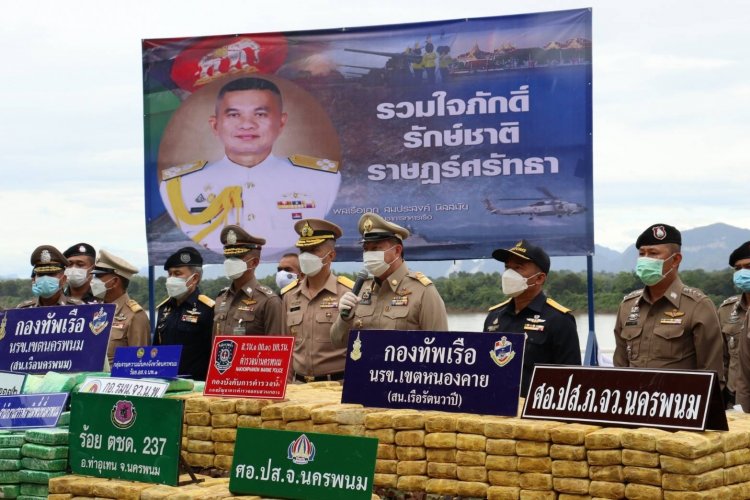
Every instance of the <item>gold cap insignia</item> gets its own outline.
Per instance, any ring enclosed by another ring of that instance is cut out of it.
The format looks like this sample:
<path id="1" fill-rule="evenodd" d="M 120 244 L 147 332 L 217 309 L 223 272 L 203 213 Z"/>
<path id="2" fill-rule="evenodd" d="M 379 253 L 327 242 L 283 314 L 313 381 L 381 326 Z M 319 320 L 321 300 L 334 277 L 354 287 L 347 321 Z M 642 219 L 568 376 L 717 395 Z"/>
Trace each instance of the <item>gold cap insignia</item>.
<path id="1" fill-rule="evenodd" d="M 49 251 L 50 250 L 45 249 L 41 251 L 40 262 L 43 264 L 49 264 L 51 261 L 51 255 Z"/>
<path id="2" fill-rule="evenodd" d="M 237 243 L 237 236 L 234 230 L 229 230 L 226 238 L 227 244 L 234 245 Z"/>
<path id="3" fill-rule="evenodd" d="M 301 230 L 301 235 L 304 237 L 310 237 L 314 234 L 314 230 L 313 229 L 309 224 L 310 223 L 306 222 L 305 223 Z"/>
<path id="4" fill-rule="evenodd" d="M 367 219 L 366 219 L 363 225 L 363 230 L 364 228 L 365 232 L 369 232 L 372 230 L 373 224 L 372 220 L 369 218 Z"/>

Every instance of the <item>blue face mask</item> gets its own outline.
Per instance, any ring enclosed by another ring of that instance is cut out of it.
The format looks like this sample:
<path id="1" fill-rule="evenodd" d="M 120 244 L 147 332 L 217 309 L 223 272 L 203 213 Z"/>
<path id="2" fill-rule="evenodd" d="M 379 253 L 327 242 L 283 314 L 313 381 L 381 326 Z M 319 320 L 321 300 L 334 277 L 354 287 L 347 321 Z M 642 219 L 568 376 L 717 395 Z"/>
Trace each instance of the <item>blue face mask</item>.
<path id="1" fill-rule="evenodd" d="M 56 294 L 60 290 L 59 279 L 54 276 L 38 276 L 32 285 L 32 292 L 35 297 L 49 298 Z"/>
<path id="2" fill-rule="evenodd" d="M 750 292 L 750 269 L 741 269 L 734 272 L 733 280 L 736 287 L 745 293 Z"/>

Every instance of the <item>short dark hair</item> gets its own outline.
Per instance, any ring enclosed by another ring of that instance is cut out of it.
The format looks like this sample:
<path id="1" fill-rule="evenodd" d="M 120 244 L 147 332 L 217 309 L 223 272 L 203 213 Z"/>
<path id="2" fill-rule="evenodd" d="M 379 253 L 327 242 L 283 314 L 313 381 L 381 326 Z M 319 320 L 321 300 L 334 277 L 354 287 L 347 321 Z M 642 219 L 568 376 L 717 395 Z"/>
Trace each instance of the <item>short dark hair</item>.
<path id="1" fill-rule="evenodd" d="M 227 92 L 250 90 L 260 90 L 269 91 L 277 95 L 281 101 L 281 93 L 277 85 L 270 81 L 262 78 L 252 77 L 243 77 L 230 81 L 221 88 L 217 96 L 217 101 L 221 100 Z"/>

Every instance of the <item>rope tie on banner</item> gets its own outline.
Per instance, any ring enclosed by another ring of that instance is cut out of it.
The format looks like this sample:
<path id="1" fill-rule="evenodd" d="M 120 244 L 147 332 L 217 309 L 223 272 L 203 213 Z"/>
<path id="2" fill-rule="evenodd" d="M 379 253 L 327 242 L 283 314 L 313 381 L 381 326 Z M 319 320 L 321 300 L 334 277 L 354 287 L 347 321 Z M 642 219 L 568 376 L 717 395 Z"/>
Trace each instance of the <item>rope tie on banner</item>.
<path id="1" fill-rule="evenodd" d="M 223 189 L 220 194 L 216 196 L 204 210 L 199 213 L 191 213 L 187 208 L 183 200 L 181 186 L 181 178 L 177 177 L 167 181 L 166 186 L 167 194 L 179 228 L 180 222 L 194 226 L 211 223 L 191 238 L 198 243 L 215 229 L 224 225 L 232 208 L 236 211 L 236 220 L 240 221 L 242 202 L 242 186 L 230 186 Z"/>

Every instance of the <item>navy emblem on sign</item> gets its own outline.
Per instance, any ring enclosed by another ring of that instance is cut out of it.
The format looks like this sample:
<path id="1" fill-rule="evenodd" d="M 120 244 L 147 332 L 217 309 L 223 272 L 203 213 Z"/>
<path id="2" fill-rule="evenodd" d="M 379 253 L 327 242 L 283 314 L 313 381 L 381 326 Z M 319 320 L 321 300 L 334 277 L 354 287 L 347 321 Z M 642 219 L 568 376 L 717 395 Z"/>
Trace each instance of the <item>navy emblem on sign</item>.
<path id="1" fill-rule="evenodd" d="M 233 340 L 222 340 L 217 345 L 216 356 L 214 362 L 216 368 L 220 374 L 224 373 L 231 367 L 237 345 Z"/>
<path id="2" fill-rule="evenodd" d="M 500 340 L 495 342 L 494 350 L 490 352 L 491 357 L 498 366 L 502 367 L 508 364 L 515 356 L 515 352 L 513 349 L 512 343 L 507 340 L 507 337 L 503 336 Z"/>

